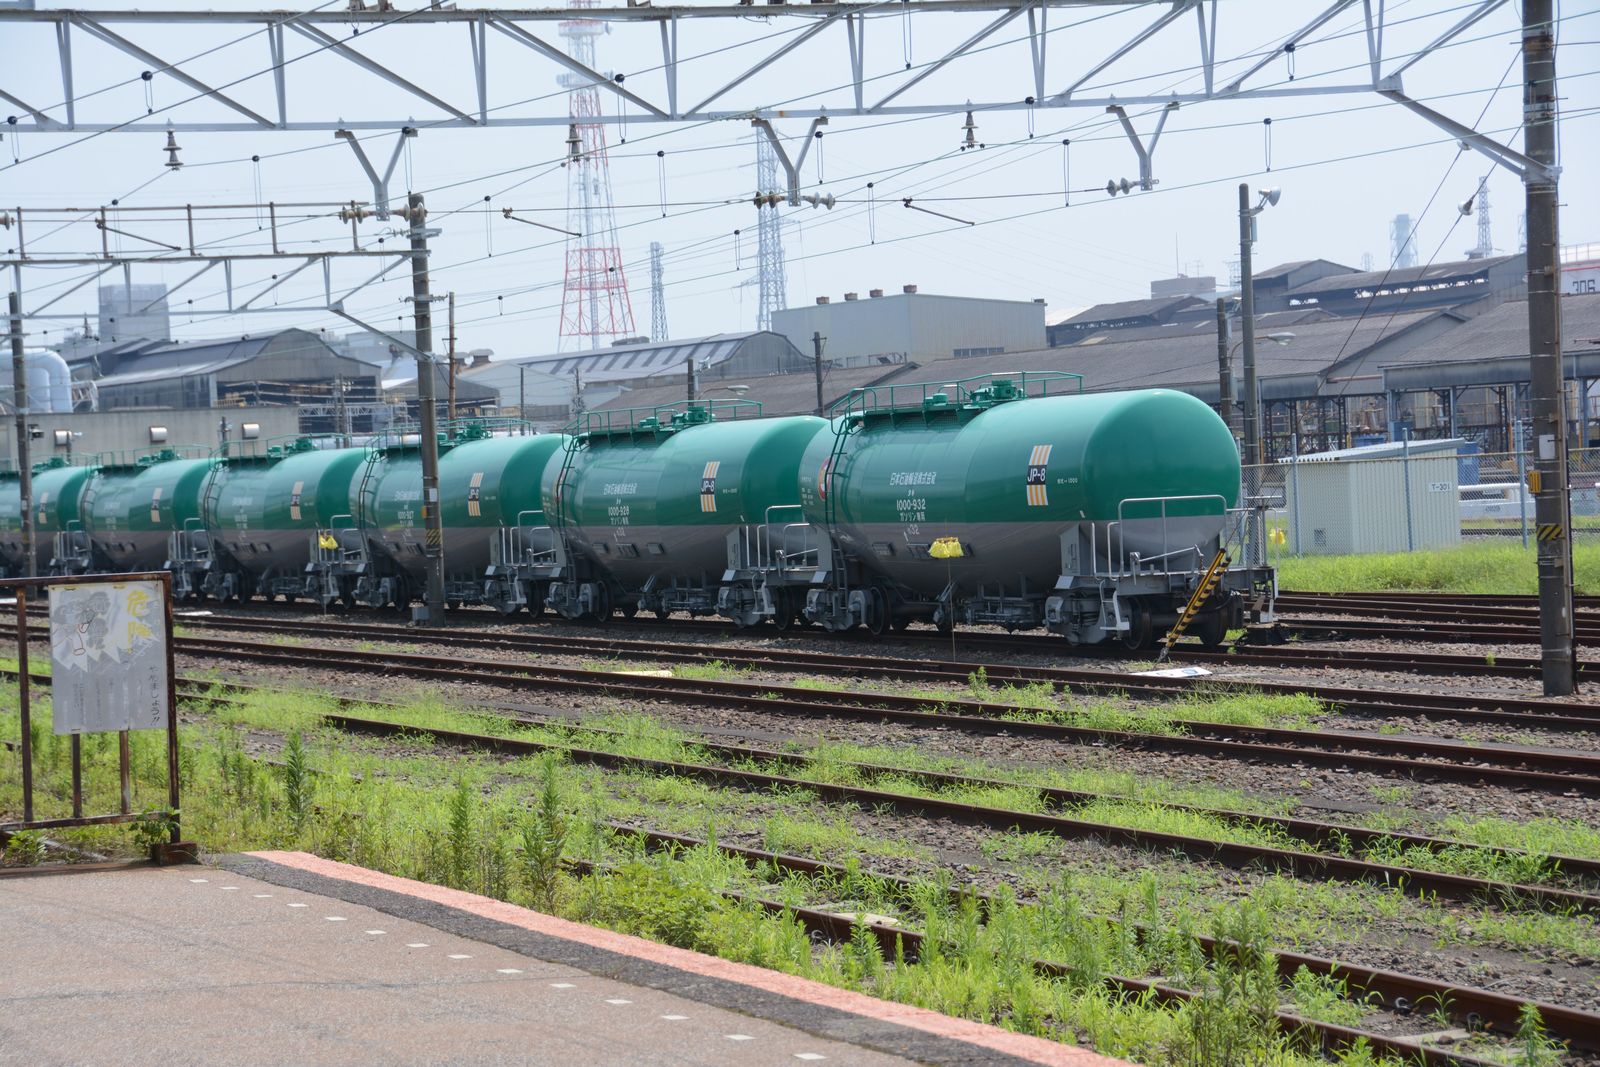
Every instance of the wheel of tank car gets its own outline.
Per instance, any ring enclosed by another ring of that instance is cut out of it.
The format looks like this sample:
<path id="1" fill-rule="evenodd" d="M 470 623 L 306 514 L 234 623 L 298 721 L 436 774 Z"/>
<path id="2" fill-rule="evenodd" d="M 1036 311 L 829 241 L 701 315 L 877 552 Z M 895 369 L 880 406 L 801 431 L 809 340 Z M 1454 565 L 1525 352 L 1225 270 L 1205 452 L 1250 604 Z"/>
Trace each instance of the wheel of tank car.
<path id="1" fill-rule="evenodd" d="M 619 609 L 620 612 L 625 619 L 632 620 L 638 616 L 640 610 L 637 602 L 632 602 Z"/>
<path id="2" fill-rule="evenodd" d="M 463 606 L 463 601 L 458 599 L 456 600 L 447 601 L 446 608 L 447 611 L 456 612 L 461 610 Z"/>
<path id="3" fill-rule="evenodd" d="M 1212 611 L 1202 615 L 1193 626 L 1192 631 L 1206 649 L 1215 649 L 1224 644 L 1227 634 L 1226 618 L 1222 611 Z"/>
<path id="4" fill-rule="evenodd" d="M 942 635 L 948 635 L 954 630 L 954 622 L 953 617 L 947 608 L 935 622 L 938 633 Z"/>
<path id="5" fill-rule="evenodd" d="M 544 615 L 546 611 L 546 605 L 545 601 L 548 594 L 547 586 L 531 586 L 527 594 L 528 598 L 526 608 L 528 615 L 533 618 L 538 618 Z"/>
<path id="6" fill-rule="evenodd" d="M 774 628 L 781 632 L 787 632 L 794 626 L 796 618 L 793 599 L 787 589 L 779 588 L 772 592 L 773 609 L 772 621 Z"/>
<path id="7" fill-rule="evenodd" d="M 785 590 L 781 590 L 774 595 L 774 613 L 772 617 L 774 628 L 780 632 L 786 632 L 804 625 L 805 620 L 795 610 L 793 600 Z"/>
<path id="8" fill-rule="evenodd" d="M 911 625 L 912 619 L 908 616 L 902 615 L 898 615 L 891 620 L 890 627 L 893 632 L 898 633 L 904 632 Z"/>
<path id="9" fill-rule="evenodd" d="M 881 589 L 870 589 L 867 594 L 865 626 L 873 636 L 881 636 L 888 630 L 890 621 L 888 599 Z"/>
<path id="10" fill-rule="evenodd" d="M 668 621 L 671 617 L 671 612 L 665 609 L 653 609 L 649 615 L 655 622 L 662 623 Z"/>
<path id="11" fill-rule="evenodd" d="M 1121 633 L 1120 638 L 1125 648 L 1135 651 L 1147 650 L 1154 647 L 1156 636 L 1152 617 L 1147 608 L 1136 597 L 1128 601 L 1129 628 Z"/>
<path id="12" fill-rule="evenodd" d="M 611 594 L 609 588 L 602 583 L 596 587 L 595 603 L 590 617 L 596 624 L 604 625 L 610 621 L 613 611 Z"/>

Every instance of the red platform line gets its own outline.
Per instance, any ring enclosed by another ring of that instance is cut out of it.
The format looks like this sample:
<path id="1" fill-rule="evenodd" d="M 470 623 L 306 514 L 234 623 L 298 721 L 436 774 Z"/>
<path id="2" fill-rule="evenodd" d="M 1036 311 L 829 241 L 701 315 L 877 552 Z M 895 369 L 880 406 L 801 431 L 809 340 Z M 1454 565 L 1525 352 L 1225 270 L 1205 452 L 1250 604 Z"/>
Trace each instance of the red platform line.
<path id="1" fill-rule="evenodd" d="M 797 1001 L 919 1031 L 1040 1064 L 1062 1067 L 1131 1067 L 1129 1063 L 1082 1049 L 845 990 L 818 982 L 561 919 L 479 895 L 407 879 L 298 852 L 262 851 L 248 854 L 278 865 L 329 878 L 405 895 L 548 936 L 710 978 L 743 985 Z"/>

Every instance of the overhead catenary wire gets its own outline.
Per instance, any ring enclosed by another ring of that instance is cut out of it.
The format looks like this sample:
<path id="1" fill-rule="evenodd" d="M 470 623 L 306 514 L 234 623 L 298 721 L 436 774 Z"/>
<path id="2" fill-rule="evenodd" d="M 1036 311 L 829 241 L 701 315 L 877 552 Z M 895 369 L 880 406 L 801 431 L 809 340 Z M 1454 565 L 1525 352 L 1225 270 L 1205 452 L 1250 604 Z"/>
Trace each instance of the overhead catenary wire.
<path id="1" fill-rule="evenodd" d="M 1386 101 L 1386 104 L 1382 104 L 1382 106 L 1389 106 Z M 662 136 L 662 134 L 658 134 L 658 136 Z M 924 197 L 919 197 L 922 198 L 926 198 Z"/>

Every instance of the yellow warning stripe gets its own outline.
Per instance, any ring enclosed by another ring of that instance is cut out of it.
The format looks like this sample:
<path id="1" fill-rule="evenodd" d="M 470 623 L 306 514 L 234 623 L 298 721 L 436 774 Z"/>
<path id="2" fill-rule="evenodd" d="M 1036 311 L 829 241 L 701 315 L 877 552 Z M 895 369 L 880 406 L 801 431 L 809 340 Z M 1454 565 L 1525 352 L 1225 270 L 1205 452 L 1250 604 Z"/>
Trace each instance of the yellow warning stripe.
<path id="1" fill-rule="evenodd" d="M 1537 541 L 1556 541 L 1563 540 L 1565 536 L 1565 530 L 1563 524 L 1539 524 L 1537 528 Z"/>
<path id="2" fill-rule="evenodd" d="M 1048 506 L 1047 486 L 1040 484 L 1030 484 L 1026 486 L 1027 502 L 1030 506 Z"/>
<path id="3" fill-rule="evenodd" d="M 1174 646 L 1198 612 L 1201 606 L 1208 601 L 1222 580 L 1231 561 L 1230 557 L 1224 549 L 1215 557 L 1201 579 L 1177 621 L 1161 642 L 1168 652 Z"/>

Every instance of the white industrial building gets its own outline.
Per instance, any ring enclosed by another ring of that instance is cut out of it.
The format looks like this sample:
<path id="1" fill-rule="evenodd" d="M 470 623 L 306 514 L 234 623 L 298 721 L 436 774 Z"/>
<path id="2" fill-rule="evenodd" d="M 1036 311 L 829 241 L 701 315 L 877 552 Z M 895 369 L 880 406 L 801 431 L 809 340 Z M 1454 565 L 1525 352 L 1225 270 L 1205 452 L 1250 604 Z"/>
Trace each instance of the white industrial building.
<path id="1" fill-rule="evenodd" d="M 813 333 L 824 337 L 823 358 L 834 367 L 853 367 L 989 355 L 1041 349 L 1046 345 L 1044 301 L 1024 301 L 923 294 L 910 284 L 894 295 L 875 288 L 863 299 L 856 293 L 845 293 L 842 301 L 820 296 L 814 305 L 789 308 L 772 313 L 772 327 L 803 353 L 813 354 Z"/>
<path id="2" fill-rule="evenodd" d="M 1453 547 L 1461 544 L 1458 451 L 1465 441 L 1453 438 L 1375 444 L 1279 459 L 1284 471 L 1284 532 L 1289 552 L 1308 555 L 1343 555 L 1363 553 L 1392 553 Z"/>

